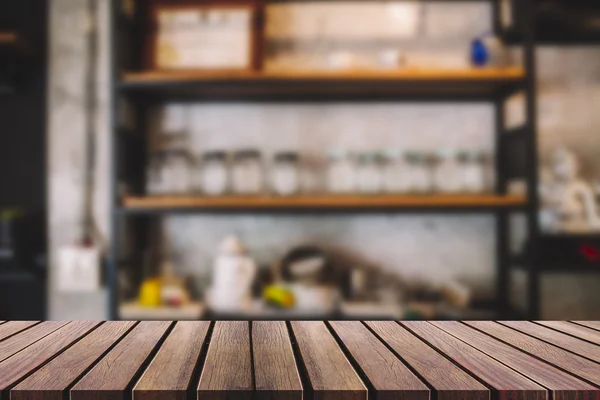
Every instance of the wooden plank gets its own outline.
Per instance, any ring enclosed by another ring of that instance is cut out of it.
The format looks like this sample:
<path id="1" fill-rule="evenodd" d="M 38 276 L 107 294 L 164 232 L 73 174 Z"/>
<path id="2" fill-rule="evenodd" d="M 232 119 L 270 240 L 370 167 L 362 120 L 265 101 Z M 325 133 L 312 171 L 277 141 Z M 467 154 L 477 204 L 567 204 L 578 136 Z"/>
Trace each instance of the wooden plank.
<path id="1" fill-rule="evenodd" d="M 497 340 L 487 335 L 458 322 L 430 322 L 435 326 L 449 333 L 468 344 L 485 353 L 549 389 L 553 391 L 553 399 L 558 400 L 596 399 L 600 397 L 600 391 L 595 387 L 532 356 Z"/>
<path id="2" fill-rule="evenodd" d="M 197 82 L 208 81 L 206 82 L 229 80 L 234 82 L 239 81 L 262 81 L 297 80 L 301 81 L 310 80 L 321 80 L 329 82 L 339 80 L 347 81 L 380 80 L 405 81 L 424 80 L 466 80 L 496 79 L 500 80 L 511 79 L 521 79 L 526 75 L 522 67 L 510 67 L 508 68 L 467 68 L 463 69 L 419 68 L 404 68 L 390 71 L 372 70 L 322 71 L 300 70 L 234 71 L 227 70 L 219 71 L 183 71 L 179 72 L 150 70 L 141 72 L 123 74 L 122 78 L 124 82 L 135 83 L 179 82 L 184 81 Z"/>
<path id="3" fill-rule="evenodd" d="M 133 393 L 134 400 L 186 400 L 188 390 L 195 372 L 200 354 L 210 326 L 210 322 L 202 321 L 186 321 L 177 323 L 144 373 L 134 388 Z"/>
<path id="4" fill-rule="evenodd" d="M 146 321 L 140 323 L 122 340 L 88 373 L 70 390 L 70 400 L 124 400 L 131 396 L 126 392 L 130 385 L 141 371 L 149 357 L 165 334 L 171 323 L 167 322 L 150 322 Z"/>
<path id="5" fill-rule="evenodd" d="M 16 321 L 12 322 L 5 323 L 0 325 L 0 341 L 5 339 L 9 337 L 30 327 L 39 323 L 39 321 Z"/>
<path id="6" fill-rule="evenodd" d="M 198 386 L 198 399 L 228 399 L 232 398 L 251 399 L 254 388 L 252 378 L 252 366 L 250 342 L 249 322 L 241 321 L 230 321 L 226 322 L 216 322 L 211 339 L 206 358 Z"/>
<path id="7" fill-rule="evenodd" d="M 600 345 L 600 332 L 590 328 L 572 323 L 564 321 L 536 321 L 536 323 L 546 326 L 553 329 L 561 331 L 570 335 L 575 336 L 590 342 Z"/>
<path id="8" fill-rule="evenodd" d="M 580 325 L 585 326 L 592 329 L 599 330 L 600 330 L 600 321 L 571 321 L 573 322 Z"/>
<path id="9" fill-rule="evenodd" d="M 256 395 L 257 399 L 274 399 L 301 400 L 303 395 L 302 384 L 285 322 L 279 321 L 261 321 L 252 323 L 252 341 Z"/>
<path id="10" fill-rule="evenodd" d="M 526 399 L 533 400 L 543 400 L 549 397 L 548 392 L 541 386 L 480 351 L 470 346 L 433 325 L 427 322 L 407 322 L 402 324 L 415 334 L 470 372 L 500 393 L 500 398 Z"/>
<path id="11" fill-rule="evenodd" d="M 0 362 L 5 360 L 25 348 L 69 323 L 67 322 L 54 322 L 44 322 L 32 327 L 25 331 L 23 331 L 16 335 L 11 337 L 4 341 L 0 342 Z"/>
<path id="12" fill-rule="evenodd" d="M 465 323 L 516 347 L 545 361 L 597 385 L 600 385 L 600 364 L 596 363 L 527 335 L 497 323 L 489 321 L 470 321 Z"/>
<path id="13" fill-rule="evenodd" d="M 487 388 L 432 348 L 395 322 L 365 322 L 368 326 L 390 346 L 406 362 L 437 391 L 439 400 L 490 400 L 490 392 Z"/>
<path id="14" fill-rule="evenodd" d="M 64 349 L 99 325 L 99 322 L 83 321 L 71 322 L 49 334 L 24 349 L 18 353 L 0 363 L 0 391 L 7 389 L 28 375 Z M 30 333 L 32 330 L 50 323 L 44 323 L 30 329 L 25 333 Z M 16 338 L 23 335 L 17 335 Z M 6 341 L 1 344 L 8 343 Z"/>
<path id="15" fill-rule="evenodd" d="M 293 332 L 315 399 L 367 399 L 368 392 L 366 388 L 323 322 L 315 321 L 291 322 Z"/>
<path id="16" fill-rule="evenodd" d="M 425 196 L 405 195 L 376 195 L 372 196 L 356 195 L 312 195 L 290 196 L 162 196 L 140 197 L 124 197 L 123 204 L 126 208 L 135 209 L 202 208 L 211 209 L 215 208 L 230 209 L 310 208 L 368 208 L 381 207 L 385 208 L 396 207 L 469 207 L 518 206 L 526 203 L 526 197 L 518 195 L 507 195 L 503 196 L 491 195 L 429 195 Z"/>
<path id="17" fill-rule="evenodd" d="M 64 391 L 104 354 L 108 350 L 135 325 L 135 322 L 116 322 L 106 322 L 59 355 L 32 375 L 11 389 L 11 400 L 62 400 Z"/>
<path id="18" fill-rule="evenodd" d="M 600 363 L 600 347 L 595 345 L 573 337 L 538 325 L 527 321 L 503 321 L 502 324 L 559 347 Z"/>
<path id="19" fill-rule="evenodd" d="M 430 392 L 427 386 L 418 378 L 377 338 L 360 322 L 349 322 L 329 322 L 332 328 L 341 340 L 352 357 L 360 367 L 363 373 L 368 379 L 376 392 L 377 399 L 394 399 L 401 398 L 407 400 L 429 400 Z"/>

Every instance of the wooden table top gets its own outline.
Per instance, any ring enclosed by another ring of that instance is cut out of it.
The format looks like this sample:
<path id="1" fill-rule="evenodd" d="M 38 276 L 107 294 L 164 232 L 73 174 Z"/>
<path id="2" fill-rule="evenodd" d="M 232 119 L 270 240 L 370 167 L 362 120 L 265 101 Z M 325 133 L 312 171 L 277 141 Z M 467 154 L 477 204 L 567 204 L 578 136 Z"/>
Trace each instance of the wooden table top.
<path id="1" fill-rule="evenodd" d="M 436 400 L 600 400 L 600 322 L 583 321 L 563 322 L 359 322 L 283 321 L 171 322 L 20 322 L 0 323 L 0 391 L 2 399 L 30 400 L 168 399 L 277 399 L 364 399 L 368 397 L 380 399 Z"/>

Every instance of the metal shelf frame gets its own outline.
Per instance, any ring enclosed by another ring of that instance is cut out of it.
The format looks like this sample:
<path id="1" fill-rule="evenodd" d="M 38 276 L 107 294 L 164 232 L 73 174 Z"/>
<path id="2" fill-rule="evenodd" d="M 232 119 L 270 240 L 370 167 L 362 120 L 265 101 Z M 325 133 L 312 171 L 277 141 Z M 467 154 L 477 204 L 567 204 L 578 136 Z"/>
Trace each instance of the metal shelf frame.
<path id="1" fill-rule="evenodd" d="M 232 98 L 236 100 L 259 102 L 266 100 L 309 102 L 318 101 L 366 102 L 371 101 L 442 101 L 446 102 L 479 101 L 493 105 L 495 110 L 496 173 L 498 177 L 494 195 L 502 196 L 507 194 L 508 181 L 518 175 L 526 180 L 528 192 L 526 201 L 518 207 L 411 207 L 368 210 L 344 210 L 344 212 L 399 212 L 452 213 L 463 212 L 492 214 L 495 218 L 497 294 L 493 303 L 499 318 L 511 315 L 509 303 L 509 279 L 511 259 L 509 247 L 509 217 L 514 211 L 527 215 L 529 240 L 535 241 L 539 234 L 537 219 L 538 202 L 537 191 L 537 124 L 535 40 L 535 18 L 531 0 L 522 0 L 525 4 L 522 28 L 524 56 L 524 76 L 508 85 L 492 86 L 492 90 L 465 96 L 453 88 L 460 88 L 461 81 L 448 82 L 452 90 L 428 91 L 425 96 L 418 96 L 419 82 L 405 82 L 397 92 L 392 91 L 381 96 L 373 96 L 368 90 L 370 81 L 363 82 L 349 93 L 338 93 L 334 96 L 317 96 L 313 93 L 286 92 L 285 86 L 275 97 L 240 96 L 234 92 Z M 162 82 L 156 85 L 134 84 L 122 81 L 123 73 L 142 70 L 144 32 L 140 28 L 141 14 L 126 22 L 121 13 L 121 0 L 111 0 L 111 75 L 113 124 L 112 129 L 110 173 L 111 181 L 111 235 L 106 270 L 110 319 L 119 319 L 120 293 L 118 279 L 122 249 L 125 235 L 132 235 L 133 259 L 141 265 L 142 253 L 147 246 L 149 226 L 153 219 L 174 213 L 214 212 L 227 213 L 227 210 L 197 210 L 193 208 L 174 208 L 148 212 L 137 212 L 123 205 L 121 191 L 122 183 L 127 183 L 129 191 L 134 196 L 145 196 L 145 171 L 148 143 L 147 132 L 149 117 L 153 104 L 177 99 L 177 91 L 181 85 Z M 504 118 L 505 100 L 517 91 L 525 93 L 527 122 L 519 130 L 507 129 Z M 539 318 L 539 271 L 533 262 L 527 270 L 529 279 L 529 297 L 528 318 Z M 522 137 L 520 146 L 527 160 L 522 171 L 511 171 L 510 158 L 505 153 L 510 147 L 506 143 L 508 137 Z M 121 102 L 124 98 L 131 104 L 137 125 L 132 133 L 121 126 L 119 119 Z M 229 101 L 231 98 L 221 98 L 216 91 L 202 96 L 189 96 L 188 101 L 207 102 Z M 499 26 L 498 2 L 494 0 L 471 0 L 475 2 L 489 1 L 494 5 L 491 17 L 495 28 Z M 321 210 L 314 209 L 309 212 L 336 212 L 330 209 Z M 260 210 L 264 212 L 278 213 L 282 210 Z M 297 82 L 292 80 L 285 85 L 297 86 Z M 261 90 L 260 81 L 252 84 Z M 133 44 L 133 49 L 127 49 L 128 42 Z M 287 0 L 265 0 L 280 3 Z M 298 209 L 282 211 L 297 213 Z M 242 210 L 254 214 L 257 210 Z"/>

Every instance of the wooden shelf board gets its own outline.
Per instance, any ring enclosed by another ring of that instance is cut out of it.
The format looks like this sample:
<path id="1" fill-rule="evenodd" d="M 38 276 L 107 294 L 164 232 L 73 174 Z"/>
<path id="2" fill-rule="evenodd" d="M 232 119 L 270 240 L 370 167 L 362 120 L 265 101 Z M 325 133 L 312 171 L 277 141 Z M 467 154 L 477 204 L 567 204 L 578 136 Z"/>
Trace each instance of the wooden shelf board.
<path id="1" fill-rule="evenodd" d="M 426 69 L 372 70 L 322 71 L 289 70 L 285 71 L 199 71 L 179 72 L 149 71 L 123 74 L 119 86 L 120 90 L 126 93 L 143 95 L 147 99 L 174 101 L 227 101 L 231 100 L 266 101 L 362 101 L 375 100 L 412 101 L 421 99 L 428 100 L 476 101 L 494 99 L 501 95 L 507 95 L 521 89 L 525 80 L 525 73 L 521 67 L 507 68 Z"/>
<path id="2" fill-rule="evenodd" d="M 508 67 L 506 68 L 477 68 L 455 69 L 425 69 L 409 68 L 394 70 L 353 70 L 337 71 L 321 70 L 317 71 L 303 70 L 289 70 L 257 72 L 253 71 L 147 71 L 122 74 L 122 82 L 126 84 L 145 83 L 187 82 L 233 81 L 302 81 L 307 80 L 312 81 L 317 80 L 334 81 L 338 80 L 345 81 L 398 81 L 439 80 L 443 81 L 452 80 L 511 80 L 524 78 L 525 72 L 521 67 Z"/>
<path id="3" fill-rule="evenodd" d="M 471 195 L 375 195 L 371 196 L 363 195 L 303 195 L 290 197 L 274 196 L 221 196 L 217 197 L 199 196 L 161 196 L 139 197 L 124 197 L 123 202 L 124 208 L 129 210 L 189 208 L 194 209 L 299 209 L 324 208 L 328 209 L 361 208 L 427 208 L 496 207 L 514 207 L 526 204 L 526 198 L 521 196 Z"/>

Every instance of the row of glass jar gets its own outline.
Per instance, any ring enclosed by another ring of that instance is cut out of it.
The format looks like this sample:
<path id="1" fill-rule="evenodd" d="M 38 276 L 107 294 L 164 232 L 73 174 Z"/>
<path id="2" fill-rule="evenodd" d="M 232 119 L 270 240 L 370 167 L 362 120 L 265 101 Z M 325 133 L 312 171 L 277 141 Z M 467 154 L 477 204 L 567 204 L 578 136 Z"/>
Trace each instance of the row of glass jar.
<path id="1" fill-rule="evenodd" d="M 329 151 L 326 175 L 328 193 L 363 193 L 367 194 L 388 193 L 481 193 L 488 190 L 488 164 L 484 153 L 473 151 L 458 151 L 447 149 L 433 153 L 393 150 L 378 152 L 351 152 L 343 150 Z M 199 193 L 208 195 L 239 194 L 260 194 L 267 192 L 282 195 L 298 194 L 302 191 L 301 178 L 304 169 L 300 155 L 295 152 L 277 152 L 266 167 L 261 154 L 258 150 L 242 150 L 230 154 L 222 151 L 208 152 L 197 158 L 193 158 L 186 151 L 171 151 L 154 154 L 151 158 L 148 174 L 148 193 L 153 195 Z"/>
<path id="2" fill-rule="evenodd" d="M 215 196 L 230 193 L 244 195 L 265 193 L 268 184 L 271 192 L 281 195 L 288 195 L 297 194 L 300 189 L 300 159 L 298 154 L 294 152 L 280 152 L 275 154 L 271 163 L 268 177 L 259 151 L 250 149 L 229 153 L 222 151 L 215 151 L 207 152 L 196 159 L 184 151 L 170 151 L 154 154 L 151 158 L 148 173 L 148 181 L 147 190 L 149 194 L 155 195 L 197 193 Z"/>

